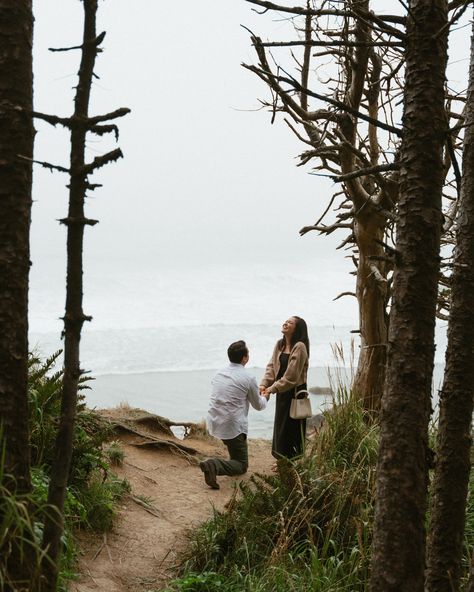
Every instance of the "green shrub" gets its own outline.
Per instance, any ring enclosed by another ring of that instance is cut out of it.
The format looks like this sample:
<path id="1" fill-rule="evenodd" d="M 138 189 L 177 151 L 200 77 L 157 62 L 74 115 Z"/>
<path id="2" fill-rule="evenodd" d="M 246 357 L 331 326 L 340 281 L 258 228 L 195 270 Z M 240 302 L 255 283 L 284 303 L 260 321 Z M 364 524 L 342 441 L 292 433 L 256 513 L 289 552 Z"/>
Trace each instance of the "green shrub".
<path id="1" fill-rule="evenodd" d="M 35 523 L 42 508 L 34 502 L 32 495 L 19 495 L 14 491 L 12 476 L 5 474 L 5 462 L 3 430 L 0 425 L 0 590 L 8 589 L 8 585 L 11 581 L 9 574 L 9 566 L 13 557 L 20 558 L 27 557 L 32 570 L 38 572 L 41 560 L 41 551 L 39 533 L 36 527 Z M 9 486 L 5 487 L 8 481 Z"/>
<path id="2" fill-rule="evenodd" d="M 48 473 L 54 456 L 57 429 L 60 417 L 63 370 L 53 371 L 54 366 L 61 353 L 60 349 L 44 362 L 35 354 L 30 354 L 28 388 L 30 415 L 29 422 L 30 436 L 33 466 L 42 466 Z M 71 461 L 70 482 L 74 484 L 79 484 L 85 482 L 93 471 L 99 469 L 106 473 L 108 466 L 102 450 L 103 444 L 111 437 L 110 426 L 96 413 L 85 408 L 84 395 L 80 392 L 91 387 L 86 384 L 93 379 L 87 376 L 82 376 L 79 381 L 79 390 L 73 441 L 73 453 Z"/>
<path id="3" fill-rule="evenodd" d="M 171 583 L 173 589 L 182 592 L 229 592 L 233 589 L 229 585 L 229 579 L 222 575 L 214 572 L 204 572 L 202 573 L 189 573 L 184 577 Z"/>
<path id="4" fill-rule="evenodd" d="M 82 376 L 79 381 L 79 388 L 73 439 L 73 451 L 64 511 L 64 523 L 63 546 L 61 558 L 60 588 L 66 589 L 67 581 L 73 577 L 76 558 L 73 530 L 78 527 L 104 531 L 111 528 L 115 515 L 115 504 L 122 495 L 131 489 L 127 481 L 119 479 L 109 472 L 108 458 L 104 450 L 104 444 L 110 439 L 111 433 L 109 425 L 97 413 L 86 408 L 82 391 L 87 388 L 91 377 Z M 36 540 L 39 545 L 42 535 L 42 523 L 47 501 L 49 478 L 56 442 L 56 436 L 60 417 L 63 370 L 55 371 L 54 367 L 61 353 L 60 350 L 43 362 L 36 354 L 30 354 L 28 389 L 30 414 L 29 421 L 32 461 L 32 505 L 36 510 L 34 517 L 34 529 Z"/>
<path id="5" fill-rule="evenodd" d="M 52 370 L 61 352 L 59 351 L 43 362 L 37 355 L 30 354 L 29 365 L 28 392 L 30 413 L 29 422 L 32 467 L 31 472 L 32 493 L 20 496 L 5 487 L 8 478 L 4 473 L 3 437 L 0 425 L 0 591 L 8 585 L 8 563 L 13 552 L 20 551 L 35 568 L 38 573 L 42 555 L 41 545 L 45 512 L 51 511 L 47 504 L 50 471 L 56 444 L 56 435 L 60 417 L 63 372 Z M 83 395 L 79 392 L 73 444 L 73 452 L 69 480 L 64 509 L 64 526 L 58 590 L 67 590 L 67 582 L 74 577 L 74 568 L 77 554 L 72 533 L 75 527 L 85 527 L 101 531 L 110 529 L 115 515 L 115 505 L 118 499 L 131 489 L 129 483 L 110 473 L 107 457 L 103 449 L 111 434 L 108 424 L 96 413 L 86 409 Z M 88 387 L 89 377 L 81 377 L 79 384 L 80 391 Z"/>

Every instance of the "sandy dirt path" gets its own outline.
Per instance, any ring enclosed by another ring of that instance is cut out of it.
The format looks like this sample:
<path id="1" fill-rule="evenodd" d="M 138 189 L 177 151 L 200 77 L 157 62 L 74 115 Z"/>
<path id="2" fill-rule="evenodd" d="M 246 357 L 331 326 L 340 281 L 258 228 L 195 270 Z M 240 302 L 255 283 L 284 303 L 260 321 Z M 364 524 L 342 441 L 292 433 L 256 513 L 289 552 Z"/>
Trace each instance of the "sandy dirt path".
<path id="1" fill-rule="evenodd" d="M 114 471 L 121 477 L 127 478 L 131 484 L 133 497 L 127 497 L 120 503 L 115 528 L 105 536 L 83 533 L 79 535 L 81 554 L 79 563 L 80 579 L 69 587 L 72 592 L 141 592 L 162 590 L 173 575 L 172 571 L 179 559 L 179 552 L 185 544 L 185 533 L 211 516 L 214 507 L 220 511 L 231 497 L 236 483 L 242 479 L 248 479 L 253 472 L 269 473 L 272 462 L 270 451 L 270 442 L 262 440 L 249 440 L 249 472 L 241 478 L 219 477 L 220 490 L 212 490 L 205 485 L 202 472 L 197 465 L 197 461 L 213 456 L 226 457 L 226 449 L 220 441 L 200 438 L 186 439 L 185 444 L 198 450 L 199 454 L 192 463 L 180 453 L 132 446 L 133 436 L 122 436 L 121 440 L 125 455 L 124 465 Z M 151 503 L 154 510 L 140 505 L 141 496 Z"/>

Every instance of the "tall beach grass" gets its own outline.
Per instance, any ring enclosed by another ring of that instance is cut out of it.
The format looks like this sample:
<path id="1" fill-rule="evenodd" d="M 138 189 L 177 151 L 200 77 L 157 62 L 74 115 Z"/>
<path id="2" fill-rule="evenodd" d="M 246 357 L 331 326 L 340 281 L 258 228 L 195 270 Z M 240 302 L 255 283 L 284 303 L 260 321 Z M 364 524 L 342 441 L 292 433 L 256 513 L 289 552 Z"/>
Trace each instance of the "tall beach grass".
<path id="1" fill-rule="evenodd" d="M 241 482 L 225 512 L 214 511 L 214 516 L 191 534 L 181 569 L 181 578 L 170 584 L 170 589 L 182 591 L 217 590 L 279 591 L 304 590 L 334 592 L 365 590 L 369 567 L 375 469 L 378 438 L 378 428 L 368 421 L 359 403 L 351 398 L 346 390 L 340 387 L 331 410 L 326 412 L 324 426 L 318 436 L 308 444 L 305 455 L 295 462 L 279 461 L 276 475 L 253 475 L 248 482 Z"/>
<path id="2" fill-rule="evenodd" d="M 178 592 L 293 592 L 362 592 L 368 589 L 375 490 L 375 476 L 379 433 L 378 426 L 366 414 L 357 398 L 352 396 L 346 385 L 349 378 L 345 370 L 340 377 L 337 373 L 332 378 L 334 397 L 332 408 L 324 412 L 324 424 L 317 436 L 308 442 L 304 456 L 295 462 L 279 461 L 277 474 L 271 475 L 254 474 L 248 482 L 240 482 L 224 512 L 215 511 L 211 519 L 189 533 L 188 545 L 179 568 L 179 577 L 170 583 L 168 590 Z M 472 471 L 468 503 L 463 564 L 464 577 L 462 590 L 466 590 L 470 555 L 474 546 L 474 471 Z M 346 366 L 343 349 L 336 347 L 334 353 L 342 368 Z M 430 437 L 435 442 L 435 432 Z"/>

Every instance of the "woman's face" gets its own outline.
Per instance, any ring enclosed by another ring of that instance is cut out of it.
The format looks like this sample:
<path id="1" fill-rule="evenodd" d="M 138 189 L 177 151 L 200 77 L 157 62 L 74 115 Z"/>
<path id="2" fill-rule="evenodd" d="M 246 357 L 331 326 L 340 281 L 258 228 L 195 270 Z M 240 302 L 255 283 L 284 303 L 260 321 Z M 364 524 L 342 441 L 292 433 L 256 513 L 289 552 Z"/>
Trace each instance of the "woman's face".
<path id="1" fill-rule="evenodd" d="M 283 323 L 282 328 L 282 332 L 284 336 L 291 337 L 293 334 L 295 330 L 296 324 L 296 319 L 293 317 L 291 317 Z"/>

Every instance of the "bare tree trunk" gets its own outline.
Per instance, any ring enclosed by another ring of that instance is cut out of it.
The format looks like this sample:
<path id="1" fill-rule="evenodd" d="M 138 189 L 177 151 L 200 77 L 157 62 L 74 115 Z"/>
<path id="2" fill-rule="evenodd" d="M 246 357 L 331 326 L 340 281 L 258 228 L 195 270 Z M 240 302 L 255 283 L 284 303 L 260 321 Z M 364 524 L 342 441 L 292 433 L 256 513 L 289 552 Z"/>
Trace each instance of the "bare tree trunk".
<path id="1" fill-rule="evenodd" d="M 377 213 L 368 199 L 368 195 L 359 178 L 347 180 L 345 185 L 354 205 L 355 212 L 353 229 L 355 241 L 359 251 L 356 291 L 359 309 L 359 323 L 361 339 L 361 348 L 356 376 L 352 389 L 354 393 L 362 398 L 365 410 L 372 411 L 378 410 L 384 386 L 387 331 L 385 315 L 386 299 L 386 277 L 385 266 L 369 257 L 384 255 L 382 248 L 374 239 L 382 240 L 387 219 Z M 368 76 L 368 67 L 371 51 L 366 44 L 370 43 L 372 32 L 370 24 L 363 20 L 357 20 L 354 29 L 355 39 L 363 45 L 356 49 L 351 61 L 352 65 L 348 78 L 349 82 L 344 101 L 353 108 L 359 109 L 364 93 Z M 351 173 L 356 167 L 356 155 L 352 147 L 357 145 L 358 133 L 358 119 L 348 113 L 342 113 L 339 120 L 341 133 L 344 140 L 340 148 L 341 174 Z M 370 150 L 372 163 L 376 165 L 378 158 L 378 144 L 373 126 L 369 125 Z M 348 7 L 365 12 L 369 12 L 369 0 L 354 2 L 350 0 Z M 378 92 L 374 99 L 369 101 L 373 114 L 377 113 Z M 377 66 L 377 78 L 381 74 Z"/>
<path id="2" fill-rule="evenodd" d="M 72 454 L 73 433 L 76 412 L 78 383 L 81 373 L 79 355 L 79 348 L 82 325 L 86 319 L 82 307 L 83 285 L 82 281 L 83 269 L 82 259 L 84 227 L 87 222 L 84 215 L 84 201 L 87 184 L 87 174 L 85 164 L 85 143 L 87 128 L 83 125 L 73 125 L 71 129 L 71 155 L 68 217 L 62 221 L 67 227 L 67 278 L 66 309 L 64 319 L 64 372 L 60 423 L 56 443 L 56 454 L 52 466 L 48 502 L 55 511 L 46 518 L 44 527 L 43 544 L 47 557 L 43 563 L 43 575 L 45 579 L 45 590 L 52 592 L 56 591 L 56 584 L 63 526 L 63 511 Z M 82 54 L 75 100 L 74 119 L 78 122 L 87 120 L 90 94 L 94 65 L 97 51 L 96 28 L 96 20 L 97 0 L 83 0 L 84 8 L 84 28 Z"/>
<path id="3" fill-rule="evenodd" d="M 387 382 L 381 409 L 381 433 L 376 485 L 377 490 L 372 558 L 371 592 L 422 592 L 424 583 L 425 541 L 424 522 L 426 507 L 427 483 L 428 426 L 434 353 L 434 336 L 441 224 L 441 198 L 443 182 L 443 164 L 442 155 L 447 129 L 444 101 L 445 70 L 447 58 L 447 4 L 445 0 L 411 0 L 407 22 L 407 38 L 403 130 L 401 156 L 399 220 L 397 228 L 393 299 L 390 319 L 387 376 Z"/>
<path id="4" fill-rule="evenodd" d="M 5 470 L 9 475 L 4 485 L 20 499 L 30 491 L 30 459 L 28 425 L 27 371 L 28 355 L 28 286 L 30 259 L 29 248 L 29 236 L 31 209 L 32 161 L 34 131 L 32 123 L 32 43 L 33 21 L 31 0 L 0 0 L 0 426 L 4 440 L 0 445 L 0 451 L 5 444 Z M 9 564 L 9 575 L 18 590 L 29 588 L 32 566 L 25 544 L 25 556 L 21 555 L 16 543 Z"/>
<path id="5" fill-rule="evenodd" d="M 64 372 L 60 423 L 56 443 L 56 456 L 52 465 L 48 502 L 53 511 L 46 517 L 43 538 L 44 559 L 43 563 L 44 591 L 54 592 L 56 588 L 58 565 L 63 524 L 63 510 L 71 462 L 79 378 L 82 372 L 80 365 L 80 341 L 83 322 L 92 318 L 85 315 L 82 308 L 83 286 L 82 282 L 83 270 L 83 245 L 84 227 L 96 225 L 97 221 L 86 218 L 84 212 L 85 191 L 91 191 L 101 186 L 89 182 L 88 177 L 97 169 L 122 157 L 122 151 L 118 148 L 96 158 L 90 163 L 85 162 L 86 133 L 90 132 L 101 136 L 112 132 L 118 140 L 118 129 L 116 125 L 103 122 L 121 117 L 129 113 L 129 109 L 121 108 L 104 115 L 88 117 L 89 103 L 95 60 L 105 33 L 96 35 L 97 0 L 83 0 L 84 12 L 84 29 L 81 61 L 75 100 L 75 109 L 72 117 L 64 118 L 35 112 L 34 116 L 55 125 L 60 124 L 71 130 L 71 155 L 70 162 L 69 207 L 68 216 L 60 222 L 67 226 L 67 270 L 66 307 L 64 319 Z M 49 163 L 40 163 L 50 169 Z"/>
<path id="6" fill-rule="evenodd" d="M 361 398 L 365 409 L 371 413 L 377 413 L 380 408 L 380 403 L 385 383 L 387 336 L 388 330 L 386 308 L 388 296 L 387 291 L 386 267 L 384 263 L 379 261 L 376 263 L 374 258 L 383 258 L 385 254 L 382 247 L 378 241 L 382 241 L 384 237 L 385 220 L 379 219 L 374 214 L 367 220 L 356 220 L 354 231 L 359 252 L 356 292 L 359 308 L 359 314 L 361 347 L 356 374 L 352 387 L 352 393 Z"/>
<path id="7" fill-rule="evenodd" d="M 294 40 L 265 41 L 253 34 L 251 38 L 259 59 L 259 66 L 242 64 L 265 82 L 271 90 L 271 99 L 262 102 L 272 113 L 272 123 L 279 112 L 285 113 L 285 122 L 307 148 L 300 156 L 302 166 L 314 161 L 316 170 L 323 171 L 336 182 L 344 185 L 331 198 L 328 205 L 315 224 L 301 228 L 300 235 L 315 231 L 326 235 L 345 228 L 350 232 L 338 248 L 354 245 L 353 259 L 357 266 L 356 296 L 358 300 L 361 349 L 353 390 L 362 400 L 367 410 L 373 412 L 379 409 L 384 380 L 388 326 L 385 308 L 390 298 L 390 284 L 387 280 L 387 266 L 393 264 L 383 259 L 385 255 L 380 244 L 374 244 L 374 240 L 386 240 L 396 222 L 396 205 L 398 201 L 400 160 L 398 149 L 393 153 L 393 146 L 397 144 L 402 131 L 396 126 L 398 97 L 404 90 L 399 74 L 404 66 L 403 51 L 406 39 L 406 15 L 387 15 L 385 5 L 382 13 L 377 14 L 369 0 L 346 0 L 334 3 L 298 2 L 293 6 L 267 0 L 245 0 L 261 9 L 262 14 L 272 11 L 284 15 L 295 24 L 298 35 Z M 458 109 L 452 109 L 453 103 L 463 105 L 462 98 L 454 99 L 448 92 L 446 117 L 453 124 L 452 140 L 455 144 L 460 129 Z M 326 59 L 331 61 L 327 79 L 322 87 L 314 78 L 314 74 Z M 446 154 L 443 174 L 447 194 L 451 185 L 452 158 Z M 462 1 L 449 3 L 455 23 Z M 277 57 L 281 47 L 292 48 L 284 62 Z M 327 215 L 331 210 L 337 214 L 327 225 Z M 292 75 L 289 69 L 293 59 L 296 65 Z M 296 55 L 297 47 L 304 48 L 301 56 Z M 444 308 L 440 298 L 440 311 Z"/>
<path id="8" fill-rule="evenodd" d="M 436 468 L 432 496 L 426 588 L 430 592 L 449 592 L 459 589 L 465 516 L 470 470 L 471 429 L 474 398 L 474 266 L 474 35 L 474 30 L 471 40 L 471 54 L 469 82 L 465 115 L 465 130 L 463 156 L 463 173 L 461 195 L 458 211 L 454 260 L 451 289 L 451 300 L 446 357 L 446 365 L 443 388 L 440 394 L 440 412 Z"/>

